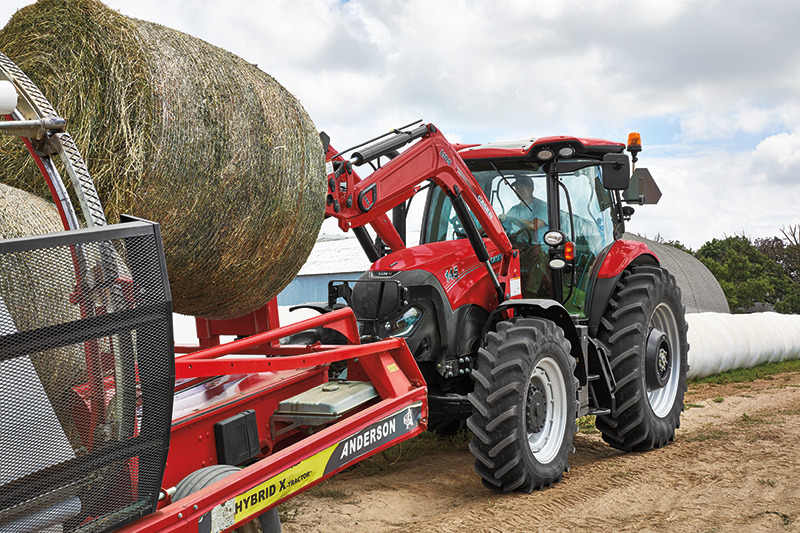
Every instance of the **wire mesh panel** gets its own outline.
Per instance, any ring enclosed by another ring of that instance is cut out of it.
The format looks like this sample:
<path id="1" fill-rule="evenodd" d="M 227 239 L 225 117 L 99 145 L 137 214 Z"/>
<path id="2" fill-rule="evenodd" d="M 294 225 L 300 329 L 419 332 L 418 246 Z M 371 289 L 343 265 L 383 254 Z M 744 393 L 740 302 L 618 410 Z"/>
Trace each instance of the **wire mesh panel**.
<path id="1" fill-rule="evenodd" d="M 174 377 L 174 361 L 170 295 L 158 225 L 137 221 L 103 228 L 0 241 L 0 533 L 35 531 L 91 532 L 112 530 L 155 510 L 168 448 Z"/>

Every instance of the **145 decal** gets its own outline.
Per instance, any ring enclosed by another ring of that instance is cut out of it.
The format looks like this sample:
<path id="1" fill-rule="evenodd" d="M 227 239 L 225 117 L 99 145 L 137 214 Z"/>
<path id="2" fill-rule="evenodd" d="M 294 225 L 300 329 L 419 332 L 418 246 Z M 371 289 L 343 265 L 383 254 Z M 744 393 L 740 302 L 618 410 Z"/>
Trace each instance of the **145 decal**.
<path id="1" fill-rule="evenodd" d="M 458 266 L 454 266 L 447 270 L 446 269 L 445 275 L 444 273 L 445 278 L 448 283 L 458 278 Z"/>

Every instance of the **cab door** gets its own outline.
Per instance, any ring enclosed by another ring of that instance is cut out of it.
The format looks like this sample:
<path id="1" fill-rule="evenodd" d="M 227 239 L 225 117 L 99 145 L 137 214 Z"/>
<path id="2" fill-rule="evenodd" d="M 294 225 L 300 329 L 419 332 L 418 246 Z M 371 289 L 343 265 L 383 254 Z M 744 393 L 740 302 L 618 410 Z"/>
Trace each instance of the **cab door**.
<path id="1" fill-rule="evenodd" d="M 587 166 L 580 167 L 581 161 L 571 161 L 567 167 L 577 168 L 571 171 L 559 171 L 557 179 L 558 209 L 558 220 L 553 220 L 554 210 L 551 210 L 550 228 L 557 228 L 564 232 L 568 240 L 574 244 L 574 260 L 567 264 L 561 275 L 562 303 L 571 314 L 585 318 L 585 304 L 592 287 L 593 280 L 591 273 L 600 253 L 614 241 L 614 224 L 612 214 L 612 197 L 608 190 L 604 188 L 602 181 L 602 171 L 600 165 L 586 162 Z"/>

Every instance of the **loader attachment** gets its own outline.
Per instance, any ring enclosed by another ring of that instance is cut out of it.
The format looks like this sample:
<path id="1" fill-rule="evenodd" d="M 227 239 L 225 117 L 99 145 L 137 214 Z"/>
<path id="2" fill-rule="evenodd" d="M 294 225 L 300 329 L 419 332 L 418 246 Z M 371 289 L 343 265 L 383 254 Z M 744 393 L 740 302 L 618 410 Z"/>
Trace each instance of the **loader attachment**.
<path id="1" fill-rule="evenodd" d="M 174 379 L 174 357 L 172 340 L 171 301 L 158 225 L 143 221 L 132 221 L 112 226 L 0 241 L 0 494 L 0 531 L 41 531 L 88 532 L 113 530 L 156 510 L 169 441 Z"/>

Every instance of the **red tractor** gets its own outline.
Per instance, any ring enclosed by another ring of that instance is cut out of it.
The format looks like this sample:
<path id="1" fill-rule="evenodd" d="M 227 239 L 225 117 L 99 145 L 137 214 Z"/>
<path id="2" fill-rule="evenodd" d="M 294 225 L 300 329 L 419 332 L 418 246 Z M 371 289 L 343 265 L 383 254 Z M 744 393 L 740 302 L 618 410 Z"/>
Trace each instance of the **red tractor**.
<path id="1" fill-rule="evenodd" d="M 357 281 L 331 281 L 326 311 L 341 305 L 337 300 L 344 297 L 360 323 L 362 343 L 392 337 L 404 337 L 429 387 L 430 428 L 444 430 L 466 425 L 474 435 L 470 448 L 485 486 L 498 492 L 531 491 L 558 482 L 567 469 L 577 417 L 593 415 L 606 443 L 623 450 L 640 451 L 661 447 L 673 440 L 683 407 L 688 346 L 680 288 L 645 244 L 620 239 L 634 209 L 625 203 L 655 203 L 661 194 L 646 169 L 636 169 L 631 179 L 631 163 L 622 143 L 562 136 L 482 145 L 451 145 L 433 125 L 410 125 L 338 154 L 323 133 L 328 155 L 328 215 L 338 218 L 342 230 L 353 230 L 373 264 Z M 419 246 L 405 246 L 405 218 L 412 196 L 427 189 Z M 635 164 L 641 145 L 637 134 L 632 134 L 627 147 Z M 352 167 L 372 163 L 374 172 L 361 180 Z M 396 150 L 417 140 L 400 155 Z M 375 240 L 364 226 L 373 227 Z"/>

